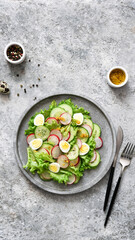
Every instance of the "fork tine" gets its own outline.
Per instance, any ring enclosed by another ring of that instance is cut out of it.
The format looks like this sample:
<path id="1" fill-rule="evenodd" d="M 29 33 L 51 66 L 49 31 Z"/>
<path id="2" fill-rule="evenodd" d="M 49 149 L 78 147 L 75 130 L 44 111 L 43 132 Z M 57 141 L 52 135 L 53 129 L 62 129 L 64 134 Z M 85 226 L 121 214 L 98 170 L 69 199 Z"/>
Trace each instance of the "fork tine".
<path id="1" fill-rule="evenodd" d="M 130 151 L 130 160 L 133 156 L 133 154 L 135 147 L 135 145 L 132 144 L 132 147 Z"/>
<path id="2" fill-rule="evenodd" d="M 126 157 L 129 158 L 130 158 L 131 152 L 133 146 L 134 145 L 130 143 L 128 148 L 126 152 Z"/>
<path id="3" fill-rule="evenodd" d="M 125 156 L 124 155 L 129 145 L 129 142 L 128 142 L 125 147 L 121 155 L 121 156 Z"/>

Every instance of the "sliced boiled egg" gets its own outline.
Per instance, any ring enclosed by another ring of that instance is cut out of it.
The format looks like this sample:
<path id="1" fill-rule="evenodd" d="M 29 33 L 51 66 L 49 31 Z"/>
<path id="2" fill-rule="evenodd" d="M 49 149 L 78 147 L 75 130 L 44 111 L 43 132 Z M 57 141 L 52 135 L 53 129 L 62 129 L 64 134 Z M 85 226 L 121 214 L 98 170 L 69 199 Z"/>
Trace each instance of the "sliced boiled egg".
<path id="1" fill-rule="evenodd" d="M 63 153 L 67 153 L 70 149 L 70 145 L 67 141 L 63 140 L 61 140 L 59 144 L 59 146 L 61 150 Z"/>
<path id="2" fill-rule="evenodd" d="M 60 169 L 60 167 L 59 163 L 55 163 L 57 162 L 49 164 L 49 169 L 51 172 L 58 173 Z"/>
<path id="3" fill-rule="evenodd" d="M 81 113 L 76 113 L 72 116 L 74 117 L 72 118 L 76 120 L 76 124 L 79 125 L 81 125 L 83 122 L 83 114 Z"/>
<path id="4" fill-rule="evenodd" d="M 31 140 L 29 144 L 32 149 L 35 150 L 41 147 L 43 142 L 43 140 L 39 138 Z"/>
<path id="5" fill-rule="evenodd" d="M 88 144 L 84 143 L 82 143 L 82 145 L 80 149 L 80 155 L 84 155 L 88 153 L 90 148 Z"/>
<path id="6" fill-rule="evenodd" d="M 44 118 L 43 114 L 38 114 L 34 119 L 34 125 L 37 126 L 45 124 L 44 123 Z"/>

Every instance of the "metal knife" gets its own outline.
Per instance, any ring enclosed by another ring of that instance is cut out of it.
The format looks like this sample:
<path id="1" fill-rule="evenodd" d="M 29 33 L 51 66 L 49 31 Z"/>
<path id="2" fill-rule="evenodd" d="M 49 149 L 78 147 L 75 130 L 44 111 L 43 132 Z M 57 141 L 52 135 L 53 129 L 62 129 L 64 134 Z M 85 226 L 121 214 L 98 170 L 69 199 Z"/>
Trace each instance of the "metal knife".
<path id="1" fill-rule="evenodd" d="M 110 171 L 110 172 L 107 188 L 105 198 L 103 210 L 105 211 L 107 206 L 110 193 L 111 190 L 113 177 L 116 164 L 116 163 L 118 156 L 121 145 L 123 141 L 123 131 L 121 127 L 119 125 L 116 138 L 116 151 L 115 155 Z"/>

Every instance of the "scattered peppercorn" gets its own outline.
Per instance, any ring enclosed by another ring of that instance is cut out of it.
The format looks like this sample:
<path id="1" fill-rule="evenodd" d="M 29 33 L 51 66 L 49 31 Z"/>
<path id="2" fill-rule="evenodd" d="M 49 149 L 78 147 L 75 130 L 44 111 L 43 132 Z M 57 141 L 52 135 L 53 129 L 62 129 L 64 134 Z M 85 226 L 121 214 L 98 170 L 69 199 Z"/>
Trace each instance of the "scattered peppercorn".
<path id="1" fill-rule="evenodd" d="M 26 93 L 26 89 L 24 89 L 24 93 Z"/>
<path id="2" fill-rule="evenodd" d="M 40 65 L 41 64 L 38 64 L 38 68 Z"/>
<path id="3" fill-rule="evenodd" d="M 8 48 L 7 53 L 8 58 L 13 61 L 17 61 L 17 60 L 21 59 L 21 58 L 23 54 L 23 50 L 20 46 L 15 44 L 16 45 L 12 45 Z"/>
<path id="4" fill-rule="evenodd" d="M 35 87 L 34 83 L 32 86 Z"/>
<path id="5" fill-rule="evenodd" d="M 19 74 L 15 75 L 18 77 L 19 77 Z"/>
<path id="6" fill-rule="evenodd" d="M 36 97 L 32 100 L 36 100 L 37 98 Z"/>
<path id="7" fill-rule="evenodd" d="M 30 62 L 31 62 L 30 58 L 29 61 Z"/>
<path id="8" fill-rule="evenodd" d="M 38 87 L 38 84 L 36 84 L 36 87 Z"/>
<path id="9" fill-rule="evenodd" d="M 19 97 L 19 93 L 17 93 L 18 98 Z"/>
<path id="10" fill-rule="evenodd" d="M 23 85 L 21 83 L 20 87 L 23 88 Z"/>

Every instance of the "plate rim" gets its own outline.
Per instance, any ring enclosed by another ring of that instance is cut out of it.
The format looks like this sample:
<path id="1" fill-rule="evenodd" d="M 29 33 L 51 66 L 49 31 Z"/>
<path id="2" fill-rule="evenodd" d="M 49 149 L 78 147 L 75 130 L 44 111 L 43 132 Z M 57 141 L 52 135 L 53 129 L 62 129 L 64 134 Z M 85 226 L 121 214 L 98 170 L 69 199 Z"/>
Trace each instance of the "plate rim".
<path id="1" fill-rule="evenodd" d="M 26 178 L 37 187 L 47 192 L 60 195 L 67 195 L 76 194 L 87 190 L 93 187 L 94 186 L 103 179 L 103 178 L 107 173 L 109 170 L 111 166 L 115 155 L 116 149 L 116 133 L 113 122 L 112 121 L 108 114 L 100 104 L 99 104 L 94 100 L 88 97 L 81 94 L 82 95 L 78 95 L 73 93 L 69 93 L 65 92 L 67 93 L 59 93 L 51 95 L 48 95 L 44 98 L 40 98 L 38 101 L 27 108 L 26 109 L 20 117 L 17 122 L 17 126 L 16 130 L 13 135 L 13 146 L 16 160 L 21 171 Z M 82 186 L 78 189 L 79 188 L 69 191 L 69 188 L 68 191 L 66 191 L 56 190 L 52 188 L 43 188 L 41 183 L 39 182 L 38 181 L 38 186 L 34 179 L 32 179 L 28 172 L 24 169 L 21 163 L 20 158 L 18 153 L 17 142 L 19 129 L 23 120 L 25 116 L 31 109 L 32 108 L 44 100 L 54 97 L 63 96 L 61 95 L 67 96 L 72 96 L 69 98 L 76 97 L 81 98 L 94 104 L 104 115 L 106 117 L 111 129 L 112 134 L 113 138 L 113 145 L 112 153 L 110 157 L 109 164 L 107 165 L 105 173 L 103 172 L 101 176 L 100 174 L 100 177 L 96 179 L 95 183 L 91 186 L 84 185 L 86 186 L 82 189 Z"/>

